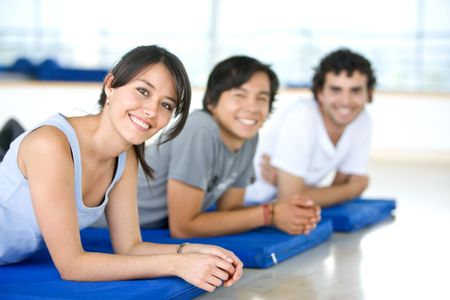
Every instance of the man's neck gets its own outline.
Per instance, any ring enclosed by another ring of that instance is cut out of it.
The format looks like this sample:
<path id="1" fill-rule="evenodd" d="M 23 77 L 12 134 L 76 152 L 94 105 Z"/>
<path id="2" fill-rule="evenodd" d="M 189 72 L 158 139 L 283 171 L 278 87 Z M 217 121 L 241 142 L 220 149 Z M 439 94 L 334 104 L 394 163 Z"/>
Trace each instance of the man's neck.
<path id="1" fill-rule="evenodd" d="M 322 117 L 325 128 L 330 139 L 335 146 L 336 146 L 346 127 L 347 126 L 340 126 L 336 124 L 328 118 L 324 117 L 322 113 Z"/>

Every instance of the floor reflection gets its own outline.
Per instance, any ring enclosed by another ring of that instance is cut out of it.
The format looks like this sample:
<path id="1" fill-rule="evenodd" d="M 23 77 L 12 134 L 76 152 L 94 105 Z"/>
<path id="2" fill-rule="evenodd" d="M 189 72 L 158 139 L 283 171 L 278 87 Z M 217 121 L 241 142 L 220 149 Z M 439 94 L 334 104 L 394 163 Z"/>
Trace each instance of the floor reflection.
<path id="1" fill-rule="evenodd" d="M 392 197 L 397 199 L 397 209 L 395 217 L 376 225 L 354 233 L 344 234 L 334 234 L 329 241 L 311 250 L 289 259 L 274 267 L 263 270 L 252 270 L 246 269 L 244 277 L 237 285 L 227 289 L 221 288 L 214 293 L 202 295 L 198 299 L 280 299 L 345 300 L 412 299 L 450 299 L 450 291 L 448 287 L 448 272 L 450 268 L 450 165 L 373 163 L 370 168 L 371 184 L 364 197 Z"/>

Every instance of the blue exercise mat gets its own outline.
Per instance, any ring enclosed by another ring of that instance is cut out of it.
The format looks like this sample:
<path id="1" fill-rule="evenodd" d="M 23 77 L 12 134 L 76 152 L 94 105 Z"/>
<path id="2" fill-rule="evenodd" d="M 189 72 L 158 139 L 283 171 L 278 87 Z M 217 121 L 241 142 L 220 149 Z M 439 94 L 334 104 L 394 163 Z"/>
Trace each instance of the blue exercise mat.
<path id="1" fill-rule="evenodd" d="M 350 232 L 358 230 L 362 228 L 379 222 L 391 216 L 393 211 L 396 207 L 396 201 L 393 199 L 371 199 L 355 198 L 356 199 L 340 204 L 326 208 L 323 208 L 321 214 L 323 220 L 328 220 L 332 221 L 334 231 L 343 232 Z"/>
<path id="2" fill-rule="evenodd" d="M 147 241 L 162 243 L 176 243 L 187 242 L 217 245 L 232 251 L 243 261 L 244 267 L 251 268 L 267 268 L 316 246 L 329 238 L 332 232 L 332 224 L 328 221 L 323 221 L 312 232 L 307 235 L 290 235 L 270 227 L 263 227 L 243 233 L 216 237 L 200 238 L 178 239 L 171 238 L 168 230 L 142 230 L 142 238 Z"/>
<path id="3" fill-rule="evenodd" d="M 135 299 L 190 299 L 205 292 L 177 277 L 168 277 L 152 279 L 100 282 L 78 282 L 62 280 L 50 257 L 48 251 L 44 249 L 23 262 L 11 265 L 0 266 L 0 300 L 15 299 L 91 299 L 99 300 L 106 299 L 110 300 Z M 107 230 L 82 230 L 82 240 L 86 250 L 112 253 Z"/>
<path id="4" fill-rule="evenodd" d="M 171 237 L 168 229 L 141 229 L 143 241 L 172 244 L 178 244 L 184 242 L 207 244 L 217 245 L 232 251 L 243 261 L 244 267 L 251 268 L 265 268 L 270 267 L 295 255 L 303 252 L 327 240 L 331 235 L 333 230 L 331 221 L 323 221 L 312 232 L 307 235 L 290 235 L 270 227 L 263 227 L 242 233 L 217 237 L 178 239 Z M 82 231 L 83 240 L 95 240 L 97 245 L 99 245 L 103 248 L 111 248 L 107 229 L 92 229 Z M 87 251 L 98 251 L 97 247 L 89 248 L 85 247 Z"/>
<path id="5" fill-rule="evenodd" d="M 191 285 L 180 278 L 172 277 L 153 279 L 106 282 L 75 282 L 62 280 L 50 257 L 48 252 L 45 248 L 23 262 L 11 265 L 0 266 L 0 299 L 106 299 L 189 299 L 203 293 L 204 291 Z M 285 260 L 290 257 L 305 251 L 323 242 L 329 238 L 332 232 L 332 224 L 328 221 L 324 221 L 308 235 L 288 235 L 276 229 L 266 227 L 239 234 L 218 237 L 206 238 L 178 239 L 171 238 L 168 229 L 152 229 L 142 230 L 143 240 L 162 243 L 178 243 L 185 242 L 215 244 L 233 251 L 244 263 L 244 267 L 261 268 L 266 268 Z M 113 253 L 107 229 L 88 228 L 80 232 L 85 251 L 91 251 Z"/>

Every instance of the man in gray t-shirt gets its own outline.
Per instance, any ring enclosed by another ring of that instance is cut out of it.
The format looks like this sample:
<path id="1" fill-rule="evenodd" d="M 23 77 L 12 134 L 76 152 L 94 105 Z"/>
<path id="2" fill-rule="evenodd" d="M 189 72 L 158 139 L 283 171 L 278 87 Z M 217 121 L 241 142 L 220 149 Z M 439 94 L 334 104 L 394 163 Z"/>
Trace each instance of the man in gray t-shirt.
<path id="1" fill-rule="evenodd" d="M 160 145 L 152 145 L 146 148 L 146 159 L 155 171 L 153 180 L 147 180 L 140 168 L 138 194 L 140 223 L 142 227 L 150 228 L 167 226 L 167 185 L 169 179 L 180 181 L 198 189 L 204 191 L 203 202 L 200 209 L 206 210 L 215 204 L 228 188 L 244 188 L 251 183 L 254 176 L 254 171 L 252 163 L 257 143 L 257 135 L 250 139 L 245 141 L 239 151 L 233 152 L 224 144 L 220 136 L 220 128 L 211 115 L 204 111 L 198 110 L 191 113 L 183 130 L 178 137 L 171 142 Z"/>
<path id="2" fill-rule="evenodd" d="M 318 207 L 309 199 L 299 196 L 294 196 L 272 203 L 249 207 L 243 207 L 245 188 L 255 176 L 252 163 L 257 143 L 257 133 L 270 112 L 279 84 L 276 74 L 266 65 L 252 58 L 244 56 L 235 56 L 218 63 L 210 74 L 203 102 L 203 110 L 191 112 L 183 130 L 176 138 L 160 146 L 152 145 L 146 148 L 146 159 L 154 170 L 154 179 L 147 179 L 141 169 L 139 175 L 138 195 L 140 222 L 142 228 L 155 228 L 169 226 L 172 236 L 178 237 L 209 236 L 237 233 L 265 225 L 272 225 L 291 234 L 308 233 L 320 219 Z M 216 208 L 208 210 L 212 205 Z"/>

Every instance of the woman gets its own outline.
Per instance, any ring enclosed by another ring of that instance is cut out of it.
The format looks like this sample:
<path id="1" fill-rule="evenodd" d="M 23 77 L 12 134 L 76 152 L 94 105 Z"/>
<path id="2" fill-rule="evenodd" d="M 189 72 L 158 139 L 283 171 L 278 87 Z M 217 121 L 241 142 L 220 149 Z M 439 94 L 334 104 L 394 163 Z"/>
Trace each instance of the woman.
<path id="1" fill-rule="evenodd" d="M 225 286 L 230 286 L 239 279 L 242 273 L 242 262 L 231 252 L 219 247 L 194 244 L 168 245 L 142 242 L 139 228 L 136 197 L 138 160 L 147 174 L 151 176 L 151 168 L 144 160 L 144 142 L 166 126 L 172 117 L 178 117 L 175 124 L 167 135 L 170 140 L 182 130 L 188 114 L 191 94 L 189 80 L 185 70 L 178 58 L 166 50 L 157 46 L 142 46 L 134 49 L 125 55 L 105 78 L 100 100 L 101 112 L 96 115 L 68 118 L 59 114 L 21 135 L 13 142 L 0 167 L 0 257 L 0 265 L 17 262 L 24 259 L 41 248 L 44 241 L 62 278 L 67 280 L 90 281 L 120 280 L 175 275 L 207 291 L 212 291 L 223 282 Z M 85 252 L 82 247 L 79 230 L 91 225 L 104 211 L 106 215 L 115 254 Z"/>

